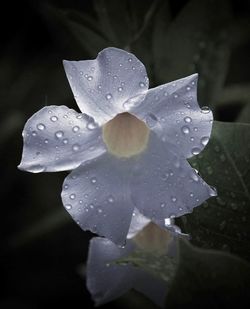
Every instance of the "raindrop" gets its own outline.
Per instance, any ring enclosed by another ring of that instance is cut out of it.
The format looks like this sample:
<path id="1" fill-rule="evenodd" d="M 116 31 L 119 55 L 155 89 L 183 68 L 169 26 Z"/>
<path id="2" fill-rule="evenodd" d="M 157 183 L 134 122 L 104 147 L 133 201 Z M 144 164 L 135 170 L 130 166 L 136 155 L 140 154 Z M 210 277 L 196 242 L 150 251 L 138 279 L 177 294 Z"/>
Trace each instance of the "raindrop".
<path id="1" fill-rule="evenodd" d="M 68 184 L 65 184 L 64 187 L 65 191 L 66 190 L 69 188 Z"/>
<path id="2" fill-rule="evenodd" d="M 190 176 L 191 176 L 192 179 L 196 182 L 198 182 L 199 181 L 199 177 L 196 172 L 194 173 L 192 172 Z"/>
<path id="3" fill-rule="evenodd" d="M 177 200 L 177 198 L 173 196 L 172 199 L 171 197 L 172 202 L 176 202 Z"/>
<path id="4" fill-rule="evenodd" d="M 97 89 L 98 87 L 98 90 L 101 90 L 102 86 L 100 85 L 98 85 Z"/>
<path id="5" fill-rule="evenodd" d="M 189 195 L 191 196 L 189 197 L 194 197 L 194 193 L 191 192 Z"/>
<path id="6" fill-rule="evenodd" d="M 216 188 L 215 188 L 211 186 L 208 188 L 209 195 L 212 197 L 217 196 L 217 192 Z"/>
<path id="7" fill-rule="evenodd" d="M 93 122 L 95 121 L 90 121 L 87 125 L 87 129 L 92 130 L 96 129 L 98 127 L 97 123 Z"/>
<path id="8" fill-rule="evenodd" d="M 72 129 L 72 131 L 76 133 L 77 132 L 80 130 L 79 126 L 74 126 Z"/>
<path id="9" fill-rule="evenodd" d="M 37 125 L 37 129 L 40 130 L 44 130 L 46 128 L 44 124 L 40 123 Z"/>
<path id="10" fill-rule="evenodd" d="M 66 144 L 68 144 L 68 139 L 66 137 L 64 140 L 63 138 L 63 143 Z"/>
<path id="11" fill-rule="evenodd" d="M 190 132 L 190 131 L 189 127 L 185 126 L 184 125 L 181 129 L 182 133 L 185 134 L 189 134 Z"/>
<path id="12" fill-rule="evenodd" d="M 97 180 L 94 176 L 92 179 L 91 177 L 91 181 L 94 185 L 97 181 Z"/>
<path id="13" fill-rule="evenodd" d="M 207 136 L 205 136 L 201 138 L 201 143 L 204 147 L 205 146 L 207 145 L 209 141 L 209 137 Z"/>
<path id="14" fill-rule="evenodd" d="M 72 209 L 72 205 L 71 204 L 67 204 L 66 203 L 65 208 L 68 210 Z"/>
<path id="15" fill-rule="evenodd" d="M 210 108 L 208 106 L 204 106 L 201 108 L 201 112 L 205 114 L 209 113 L 210 112 Z"/>
<path id="16" fill-rule="evenodd" d="M 194 141 L 194 137 L 190 137 L 190 141 L 193 142 Z"/>
<path id="17" fill-rule="evenodd" d="M 200 152 L 201 151 L 200 148 L 196 147 L 194 147 L 191 152 L 192 152 L 193 155 L 198 155 Z"/>
<path id="18" fill-rule="evenodd" d="M 72 146 L 72 150 L 75 152 L 79 151 L 80 147 L 79 144 L 75 144 Z"/>
<path id="19" fill-rule="evenodd" d="M 55 134 L 56 138 L 60 139 L 61 138 L 62 138 L 64 134 L 63 131 L 57 131 Z"/>
<path id="20" fill-rule="evenodd" d="M 69 196 L 71 200 L 74 200 L 76 196 L 75 194 L 70 194 L 70 196 Z"/>
<path id="21" fill-rule="evenodd" d="M 195 127 L 192 129 L 196 132 L 199 130 L 197 129 L 199 128 Z"/>
<path id="22" fill-rule="evenodd" d="M 32 133 L 32 136 L 36 136 L 37 134 L 36 130 L 35 132 L 34 130 Z"/>
<path id="23" fill-rule="evenodd" d="M 186 90 L 189 91 L 192 89 L 188 86 L 187 88 L 186 86 Z"/>
<path id="24" fill-rule="evenodd" d="M 178 95 L 176 94 L 174 94 L 174 98 L 178 98 Z"/>
<path id="25" fill-rule="evenodd" d="M 100 208 L 98 208 L 98 213 L 102 213 L 104 211 Z"/>
<path id="26" fill-rule="evenodd" d="M 112 96 L 109 92 L 108 94 L 105 95 L 107 96 L 105 96 L 107 100 L 111 100 Z"/>
<path id="27" fill-rule="evenodd" d="M 187 123 L 191 123 L 192 122 L 192 118 L 187 116 L 187 117 L 184 118 L 184 121 Z"/>
<path id="28" fill-rule="evenodd" d="M 30 171 L 34 172 L 32 173 L 37 173 L 44 172 L 45 171 L 45 167 L 39 164 L 37 165 L 33 165 L 30 169 Z"/>
<path id="29" fill-rule="evenodd" d="M 163 208 L 167 205 L 165 203 L 161 203 L 160 206 L 162 208 Z"/>
<path id="30" fill-rule="evenodd" d="M 140 82 L 139 85 L 141 88 L 145 87 L 145 83 L 144 82 Z"/>
<path id="31" fill-rule="evenodd" d="M 132 62 L 132 58 L 130 58 L 129 57 L 128 62 Z"/>
<path id="32" fill-rule="evenodd" d="M 118 87 L 118 91 L 121 92 L 123 91 L 123 87 Z"/>
<path id="33" fill-rule="evenodd" d="M 49 119 L 53 122 L 55 122 L 59 119 L 58 118 L 57 116 L 53 116 Z"/>
<path id="34" fill-rule="evenodd" d="M 114 202 L 114 200 L 113 196 L 109 196 L 108 199 L 109 202 L 112 203 Z"/>
<path id="35" fill-rule="evenodd" d="M 45 139 L 44 142 L 46 144 L 48 144 L 49 140 L 47 139 Z"/>
<path id="36" fill-rule="evenodd" d="M 93 80 L 93 77 L 92 76 L 88 76 L 87 79 L 89 81 Z"/>

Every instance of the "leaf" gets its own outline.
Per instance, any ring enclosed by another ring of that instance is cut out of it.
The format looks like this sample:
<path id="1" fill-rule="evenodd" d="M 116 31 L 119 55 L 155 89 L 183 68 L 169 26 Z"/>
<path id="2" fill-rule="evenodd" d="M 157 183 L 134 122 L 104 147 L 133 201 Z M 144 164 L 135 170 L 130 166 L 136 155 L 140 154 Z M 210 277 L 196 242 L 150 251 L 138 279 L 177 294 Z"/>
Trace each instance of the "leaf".
<path id="1" fill-rule="evenodd" d="M 196 248 L 184 241 L 180 239 L 179 248 L 179 259 L 178 268 L 167 296 L 166 307 L 167 309 L 185 308 L 248 308 L 249 304 L 250 274 L 250 265 L 242 260 L 229 254 L 211 250 L 204 250 Z"/>
<path id="2" fill-rule="evenodd" d="M 218 192 L 218 196 L 210 199 L 201 206 L 196 208 L 193 213 L 185 216 L 178 220 L 183 230 L 187 233 L 191 234 L 192 239 L 192 243 L 200 247 L 230 251 L 246 259 L 250 258 L 250 168 L 250 146 L 249 142 L 250 138 L 250 124 L 214 122 L 212 134 L 209 143 L 203 152 L 190 160 L 193 166 L 198 169 L 204 179 L 210 184 L 216 187 Z"/>
<path id="3" fill-rule="evenodd" d="M 227 35 L 226 27 L 231 20 L 231 14 L 227 0 L 218 1 L 212 0 L 206 0 L 202 1 L 196 0 L 192 0 L 186 5 L 172 23 L 169 25 L 168 21 L 161 20 L 166 17 L 160 10 L 156 19 L 154 45 L 155 72 L 157 72 L 158 84 L 177 79 L 190 74 L 198 72 L 200 74 L 199 91 L 200 102 L 205 105 L 209 105 L 214 104 L 223 85 L 226 76 L 230 53 L 230 49 L 227 43 Z"/>

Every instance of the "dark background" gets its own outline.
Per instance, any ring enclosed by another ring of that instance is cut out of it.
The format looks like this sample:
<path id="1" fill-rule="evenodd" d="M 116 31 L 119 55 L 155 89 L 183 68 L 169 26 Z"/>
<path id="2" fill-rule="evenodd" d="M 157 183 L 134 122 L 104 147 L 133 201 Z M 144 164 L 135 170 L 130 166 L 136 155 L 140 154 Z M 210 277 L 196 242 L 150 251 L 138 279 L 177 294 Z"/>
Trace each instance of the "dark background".
<path id="1" fill-rule="evenodd" d="M 183 66 L 175 72 L 160 72 L 155 64 L 157 59 L 174 48 L 164 43 L 164 32 L 183 10 L 189 1 L 133 1 L 116 1 L 123 4 L 111 6 L 113 10 L 110 15 L 111 24 L 119 29 L 120 33 L 118 40 L 112 38 L 101 25 L 94 1 L 57 1 L 10 1 L 1 3 L 0 96 L 0 147 L 1 181 L 0 191 L 1 201 L 1 276 L 2 282 L 0 308 L 42 308 L 50 306 L 75 308 L 79 303 L 82 308 L 92 308 L 93 304 L 86 289 L 84 279 L 84 264 L 87 258 L 88 242 L 92 235 L 80 230 L 63 208 L 60 196 L 62 182 L 67 173 L 31 174 L 19 171 L 16 167 L 20 163 L 22 148 L 22 129 L 27 119 L 35 112 L 45 105 L 65 105 L 77 109 L 62 66 L 62 59 L 73 60 L 95 58 L 97 53 L 106 46 L 126 47 L 127 32 L 128 24 L 118 18 L 124 9 L 127 16 L 136 15 L 137 25 L 130 32 L 139 33 L 139 39 L 133 39 L 130 48 L 145 64 L 151 81 L 150 87 L 187 75 L 193 71 L 201 72 L 201 80 L 208 80 L 207 84 L 199 89 L 200 105 L 210 105 L 213 109 L 216 120 L 227 121 L 249 121 L 245 108 L 250 101 L 250 56 L 250 29 L 249 25 L 250 11 L 249 1 L 227 1 L 230 18 L 224 18 L 224 10 L 215 8 L 215 13 L 223 23 L 209 30 L 208 42 L 215 42 L 214 46 L 206 46 L 200 41 L 200 54 L 193 54 L 195 64 L 190 70 Z M 125 297 L 104 307 L 122 308 L 135 307 L 138 300 L 133 294 L 129 299 Z M 217 36 L 223 24 L 228 32 L 223 39 L 225 45 L 222 49 Z M 190 53 L 183 37 L 183 49 L 181 55 L 177 49 L 176 57 L 184 59 L 186 54 Z M 220 78 L 220 84 L 215 87 L 216 91 L 212 92 L 209 82 Z M 66 19 L 74 20 L 73 29 L 67 25 Z M 156 3 L 151 15 L 145 19 L 153 3 Z M 214 49 L 211 58 L 203 50 Z M 151 49 L 157 39 L 159 51 Z M 99 7 L 105 7 L 105 1 L 99 1 Z M 197 24 L 195 17 L 188 25 Z M 63 14 L 67 11 L 67 19 Z M 163 37 L 158 38 L 160 32 Z"/>

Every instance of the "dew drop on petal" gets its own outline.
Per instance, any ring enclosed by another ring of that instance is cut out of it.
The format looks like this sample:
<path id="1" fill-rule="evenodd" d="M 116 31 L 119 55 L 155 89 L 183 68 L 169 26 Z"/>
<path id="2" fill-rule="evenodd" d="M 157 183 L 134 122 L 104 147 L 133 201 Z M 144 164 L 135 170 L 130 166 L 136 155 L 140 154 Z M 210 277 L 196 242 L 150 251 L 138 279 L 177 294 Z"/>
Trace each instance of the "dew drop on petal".
<path id="1" fill-rule="evenodd" d="M 207 136 L 205 136 L 201 138 L 201 143 L 204 147 L 205 146 L 207 145 L 209 141 L 209 137 Z"/>
<path id="2" fill-rule="evenodd" d="M 185 126 L 184 125 L 181 129 L 182 133 L 185 134 L 189 134 L 190 132 L 190 131 L 189 127 Z"/>
<path id="3" fill-rule="evenodd" d="M 200 148 L 196 147 L 194 147 L 191 152 L 192 152 L 193 155 L 198 155 L 200 152 L 201 151 Z"/>
<path id="4" fill-rule="evenodd" d="M 87 129 L 92 130 L 96 129 L 98 125 L 96 125 L 98 124 L 93 121 L 90 121 L 87 125 Z"/>
<path id="5" fill-rule="evenodd" d="M 144 82 L 140 82 L 139 85 L 141 88 L 145 87 L 145 83 Z"/>
<path id="6" fill-rule="evenodd" d="M 114 202 L 114 200 L 113 196 L 109 196 L 108 199 L 109 202 L 112 203 Z"/>
<path id="7" fill-rule="evenodd" d="M 36 130 L 35 132 L 34 130 L 32 133 L 32 136 L 36 136 L 37 134 Z"/>
<path id="8" fill-rule="evenodd" d="M 58 119 L 58 117 L 57 116 L 54 116 L 50 117 L 50 119 L 52 122 L 56 122 Z"/>
<path id="9" fill-rule="evenodd" d="M 187 117 L 184 118 L 184 121 L 187 123 L 191 123 L 192 122 L 192 118 L 187 116 Z"/>
<path id="10" fill-rule="evenodd" d="M 210 112 L 210 108 L 208 106 L 204 106 L 201 108 L 201 112 L 205 114 L 209 113 Z"/>
<path id="11" fill-rule="evenodd" d="M 70 194 L 70 196 L 69 196 L 71 200 L 74 200 L 76 196 L 75 194 Z"/>
<path id="12" fill-rule="evenodd" d="M 93 79 L 93 77 L 92 76 L 88 76 L 87 79 L 88 81 L 92 81 Z"/>
<path id="13" fill-rule="evenodd" d="M 98 180 L 94 177 L 91 178 L 91 183 L 95 184 L 97 181 Z"/>
<path id="14" fill-rule="evenodd" d="M 72 209 L 72 205 L 71 204 L 67 204 L 66 203 L 65 208 L 68 210 Z"/>
<path id="15" fill-rule="evenodd" d="M 63 131 L 57 131 L 55 134 L 56 138 L 60 139 L 61 138 L 62 138 L 64 134 Z"/>
<path id="16" fill-rule="evenodd" d="M 72 150 L 75 152 L 79 151 L 80 147 L 79 144 L 75 144 L 72 146 Z"/>
<path id="17" fill-rule="evenodd" d="M 68 144 L 68 139 L 66 137 L 64 140 L 63 138 L 63 143 L 66 144 Z"/>
<path id="18" fill-rule="evenodd" d="M 118 92 L 122 92 L 123 91 L 123 87 L 118 87 L 117 91 L 118 89 Z"/>
<path id="19" fill-rule="evenodd" d="M 109 92 L 108 94 L 105 95 L 107 96 L 105 96 L 107 100 L 111 100 L 112 96 Z"/>
<path id="20" fill-rule="evenodd" d="M 176 202 L 177 200 L 178 199 L 174 196 L 171 198 L 172 202 Z"/>
<path id="21" fill-rule="evenodd" d="M 72 129 L 73 132 L 75 133 L 79 131 L 80 130 L 79 126 L 74 126 Z"/>
<path id="22" fill-rule="evenodd" d="M 42 131 L 43 130 L 46 128 L 44 124 L 40 123 L 37 125 L 37 129 Z"/>
<path id="23" fill-rule="evenodd" d="M 45 171 L 45 167 L 43 165 L 37 164 L 39 165 L 33 165 L 30 169 L 30 171 L 34 172 L 32 173 L 37 173 L 44 172 Z"/>

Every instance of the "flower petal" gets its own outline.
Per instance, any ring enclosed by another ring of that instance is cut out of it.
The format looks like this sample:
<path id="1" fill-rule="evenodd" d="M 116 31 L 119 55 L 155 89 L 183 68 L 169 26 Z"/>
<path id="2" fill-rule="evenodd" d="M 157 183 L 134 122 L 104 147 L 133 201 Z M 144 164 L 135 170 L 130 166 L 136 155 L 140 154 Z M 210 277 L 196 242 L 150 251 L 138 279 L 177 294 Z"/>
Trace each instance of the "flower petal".
<path id="1" fill-rule="evenodd" d="M 64 106 L 46 106 L 33 115 L 26 123 L 23 132 L 24 144 L 22 160 L 19 166 L 20 169 L 35 173 L 47 171 L 48 172 L 70 170 L 75 168 L 85 161 L 97 157 L 106 151 L 103 143 L 101 139 L 101 129 L 95 124 L 91 118 L 83 114 L 80 114 L 75 111 Z"/>
<path id="2" fill-rule="evenodd" d="M 105 49 L 100 52 L 95 60 L 73 61 L 64 61 L 65 70 L 72 90 L 77 103 L 81 111 L 93 117 L 101 125 L 113 118 L 116 114 L 126 111 L 126 107 L 125 103 L 130 99 L 141 94 L 145 94 L 148 88 L 148 80 L 146 70 L 143 64 L 133 55 L 123 50 L 111 47 Z M 143 97 L 139 100 L 143 100 L 144 96 Z M 137 96 L 137 102 L 139 99 Z"/>
<path id="3" fill-rule="evenodd" d="M 201 152 L 208 142 L 211 133 L 213 117 L 211 110 L 207 107 L 200 108 L 197 101 L 197 87 L 198 73 L 190 76 L 150 89 L 147 94 L 144 101 L 133 110 L 132 113 L 147 123 L 149 127 L 161 137 L 162 141 L 166 141 L 177 146 L 179 153 L 188 158 L 196 155 Z"/>
<path id="4" fill-rule="evenodd" d="M 177 217 L 185 214 L 191 212 L 193 208 L 199 205 L 210 197 L 216 195 L 215 190 L 205 183 L 188 163 L 185 158 L 176 156 L 176 150 L 172 144 L 162 143 L 155 133 L 151 132 L 148 147 L 138 160 L 134 167 L 131 177 L 131 197 L 137 209 L 145 216 L 155 221 L 159 219 L 171 217 Z"/>
<path id="5" fill-rule="evenodd" d="M 63 204 L 73 218 L 80 226 L 84 230 L 89 230 L 107 238 L 120 245 L 124 245 L 131 221 L 134 206 L 131 201 L 128 182 L 129 178 L 130 168 L 128 168 L 126 160 L 122 161 L 108 154 L 105 154 L 97 159 L 89 162 L 80 166 L 76 169 L 65 179 L 62 194 Z"/>
<path id="6" fill-rule="evenodd" d="M 96 237 L 91 239 L 89 249 L 87 264 L 87 287 L 96 303 L 98 305 L 106 303 L 120 296 L 132 288 L 133 275 L 132 266 L 128 265 L 121 266 L 111 262 L 130 254 L 134 247 L 134 243 L 130 242 L 123 248 L 117 246 L 109 240 L 104 238 Z"/>
<path id="7" fill-rule="evenodd" d="M 118 247 L 113 243 L 107 239 L 96 237 L 91 240 L 89 250 L 87 265 L 87 286 L 91 294 L 97 305 L 106 303 L 117 298 L 132 288 L 133 288 L 144 294 L 157 304 L 163 307 L 167 291 L 167 284 L 162 280 L 148 273 L 144 272 L 137 268 L 129 265 L 119 265 L 112 262 L 118 259 L 129 255 L 135 248 L 135 246 L 132 241 L 128 241 L 126 246 L 123 248 Z"/>

